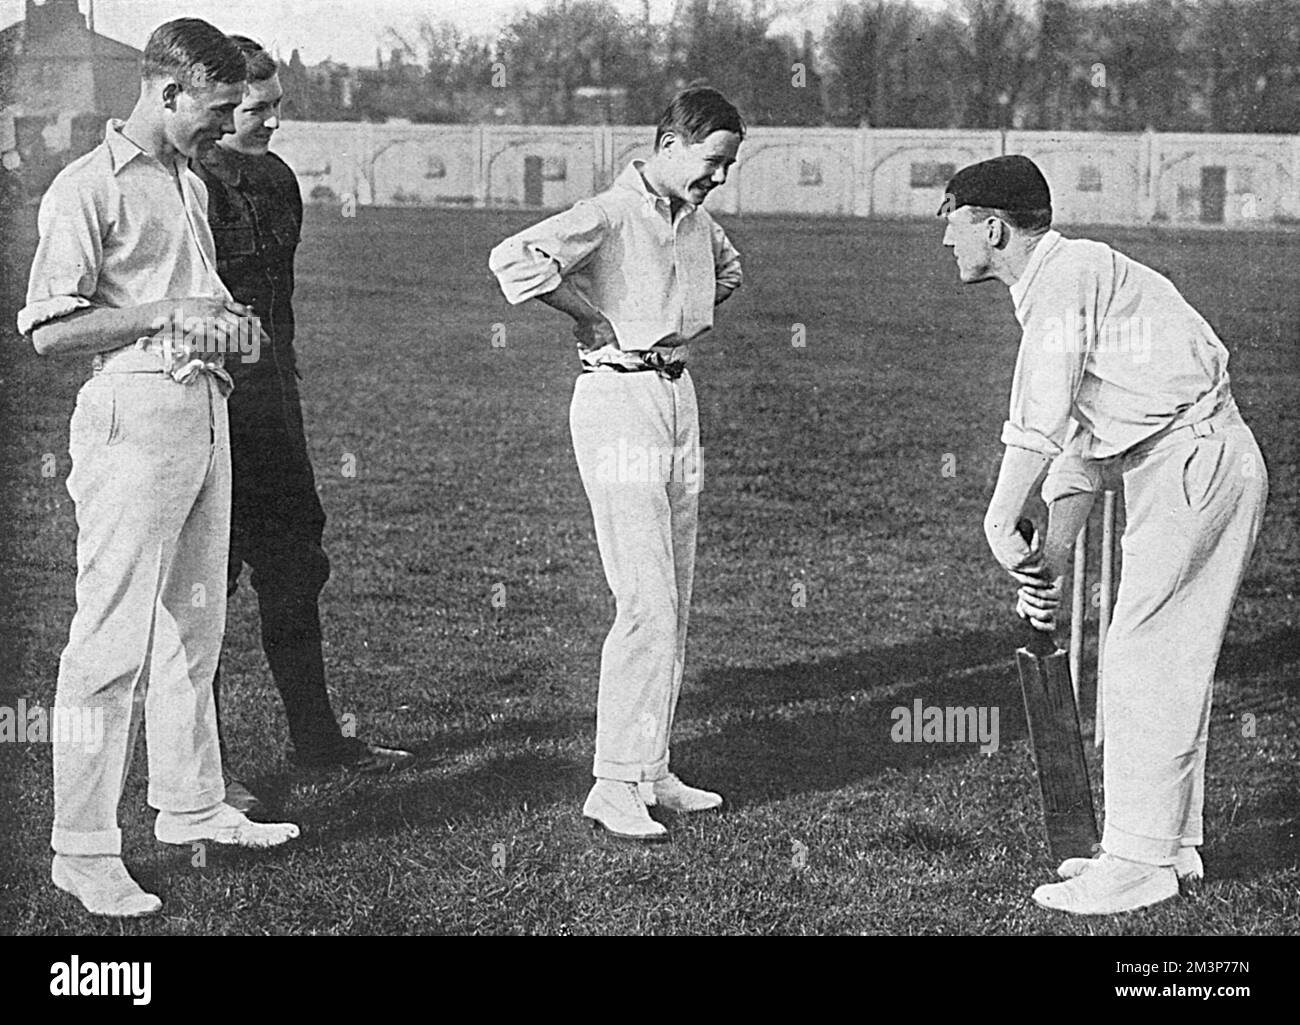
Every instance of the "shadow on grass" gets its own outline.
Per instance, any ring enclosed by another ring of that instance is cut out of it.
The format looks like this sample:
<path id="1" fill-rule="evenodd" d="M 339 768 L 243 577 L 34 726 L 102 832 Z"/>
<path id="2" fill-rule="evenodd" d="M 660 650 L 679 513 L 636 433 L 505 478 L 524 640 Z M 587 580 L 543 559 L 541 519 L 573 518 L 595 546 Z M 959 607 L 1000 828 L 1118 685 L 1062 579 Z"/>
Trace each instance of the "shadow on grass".
<path id="1" fill-rule="evenodd" d="M 1293 800 L 1289 809 L 1290 816 L 1282 822 L 1249 822 L 1231 829 L 1221 841 L 1208 843 L 1203 856 L 1209 867 L 1206 872 L 1217 879 L 1249 881 L 1281 869 L 1293 869 L 1300 866 L 1300 844 L 1296 841 L 1300 833 L 1300 819 Z"/>
<path id="2" fill-rule="evenodd" d="M 970 758 L 981 749 L 976 736 L 961 742 L 925 742 L 914 728 L 908 742 L 895 741 L 905 712 L 910 723 L 918 708 L 973 708 L 985 714 L 991 740 L 998 744 L 989 757 L 1011 757 L 1010 746 L 1027 735 L 1014 654 L 1021 637 L 1009 632 L 961 634 L 767 670 L 731 669 L 708 674 L 683 705 L 690 715 L 710 718 L 725 711 L 729 720 L 722 728 L 674 746 L 674 763 L 724 790 L 737 805 L 762 803 L 814 791 L 833 790 L 892 769 L 904 770 L 939 761 Z"/>
<path id="3" fill-rule="evenodd" d="M 770 669 L 707 670 L 682 699 L 684 740 L 674 745 L 674 766 L 685 778 L 723 791 L 733 807 L 761 805 L 804 794 L 836 790 L 885 773 L 977 757 L 979 742 L 894 742 L 895 708 L 966 707 L 998 709 L 997 749 L 988 757 L 1017 759 L 1016 772 L 1033 773 L 1027 754 L 1012 747 L 1028 736 L 1014 659 L 1017 633 L 970 633 Z M 302 815 L 313 845 L 325 846 L 347 836 L 389 832 L 402 827 L 450 823 L 555 803 L 572 803 L 575 816 L 590 779 L 586 761 L 525 752 L 502 755 L 461 774 L 394 776 L 382 791 L 362 784 Z M 1284 839 L 1294 831 L 1294 804 L 1278 798 L 1279 808 L 1253 807 L 1214 855 L 1248 876 L 1288 864 Z M 439 753 L 447 754 L 541 739 L 581 739 L 592 729 L 589 717 L 507 720 L 494 728 L 457 734 Z M 1226 647 L 1219 666 L 1222 678 L 1248 677 L 1300 659 L 1300 631 L 1288 628 L 1253 643 Z M 288 776 L 279 780 L 287 797 Z M 1095 752 L 1088 751 L 1096 774 Z"/>
<path id="4" fill-rule="evenodd" d="M 728 670 L 705 674 L 683 699 L 683 710 L 691 717 L 688 732 L 706 734 L 675 745 L 674 763 L 687 777 L 724 790 L 733 806 L 753 805 L 852 783 L 891 767 L 902 768 L 936 757 L 967 758 L 978 748 L 969 744 L 892 744 L 890 710 L 919 698 L 927 705 L 998 705 L 1000 745 L 1025 734 L 1012 654 L 1016 643 L 1009 634 L 968 634 L 823 661 L 758 671 Z M 560 803 L 572 803 L 575 815 L 591 780 L 587 761 L 528 752 L 508 753 L 461 773 L 431 775 L 416 768 L 373 787 L 360 783 L 297 816 L 310 843 L 325 846 L 344 837 L 500 815 L 506 810 Z M 560 718 L 507 720 L 490 728 L 455 734 L 437 753 L 446 755 L 545 739 L 584 739 L 593 728 L 590 716 Z M 258 789 L 281 802 L 290 798 L 291 777 L 280 775 L 254 780 Z M 862 692 L 899 688 L 904 690 L 872 697 Z"/>

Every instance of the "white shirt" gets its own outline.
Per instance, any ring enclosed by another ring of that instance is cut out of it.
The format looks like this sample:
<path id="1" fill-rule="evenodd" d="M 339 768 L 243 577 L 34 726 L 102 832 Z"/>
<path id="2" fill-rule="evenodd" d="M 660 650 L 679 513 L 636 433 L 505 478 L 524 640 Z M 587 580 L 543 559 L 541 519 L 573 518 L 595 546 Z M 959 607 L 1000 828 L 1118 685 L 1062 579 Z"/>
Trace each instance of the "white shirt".
<path id="1" fill-rule="evenodd" d="M 1009 416 L 1002 433 L 1002 443 L 1055 457 L 1065 450 L 1085 459 L 1104 459 L 1126 451 L 1168 426 L 1204 420 L 1230 401 L 1227 351 L 1211 327 L 1164 276 L 1099 242 L 1066 238 L 1051 230 L 1036 245 L 1023 276 L 1009 289 L 1023 333 L 1013 379 Z"/>
<path id="2" fill-rule="evenodd" d="M 31 269 L 25 307 L 18 313 L 18 329 L 25 336 L 38 326 L 88 306 L 130 308 L 165 299 L 198 296 L 230 297 L 217 272 L 215 248 L 207 220 L 207 191 L 201 180 L 181 160 L 174 165 L 176 174 L 121 134 L 122 121 L 108 121 L 104 142 L 60 171 L 41 201 L 38 220 L 40 240 Z"/>
<path id="3" fill-rule="evenodd" d="M 609 189 L 508 238 L 493 249 L 489 263 L 508 301 L 514 304 L 551 292 L 565 280 L 611 322 L 619 345 L 583 355 L 588 362 L 620 362 L 619 352 L 648 350 L 657 344 L 675 348 L 712 329 L 716 285 L 738 288 L 742 279 L 739 255 L 720 226 L 702 208 L 683 203 L 674 222 L 669 200 L 650 191 L 640 173 L 641 161 L 631 163 Z"/>

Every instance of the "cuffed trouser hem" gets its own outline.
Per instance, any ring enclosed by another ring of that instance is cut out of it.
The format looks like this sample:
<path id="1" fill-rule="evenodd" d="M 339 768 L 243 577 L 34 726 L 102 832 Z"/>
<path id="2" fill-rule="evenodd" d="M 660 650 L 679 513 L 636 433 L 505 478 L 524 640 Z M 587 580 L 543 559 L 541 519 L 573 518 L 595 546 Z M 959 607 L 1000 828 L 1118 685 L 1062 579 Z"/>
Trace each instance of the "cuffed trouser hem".
<path id="1" fill-rule="evenodd" d="M 1125 831 L 1108 822 L 1105 826 L 1101 848 L 1107 853 L 1128 860 L 1159 866 L 1173 866 L 1182 843 L 1181 838 L 1176 837 L 1165 839 L 1147 837 Z"/>
<path id="2" fill-rule="evenodd" d="M 593 767 L 593 777 L 600 779 L 608 779 L 635 783 L 640 782 L 643 777 L 642 769 L 639 764 L 604 762 L 597 761 Z"/>
<path id="3" fill-rule="evenodd" d="M 56 854 L 70 856 L 109 856 L 120 857 L 122 849 L 122 832 L 118 827 L 94 832 L 83 832 L 56 828 L 52 830 L 51 847 Z"/>
<path id="4" fill-rule="evenodd" d="M 666 778 L 669 773 L 669 759 L 666 757 L 661 760 L 649 765 L 642 766 L 641 781 L 650 782 L 657 782 Z"/>
<path id="5" fill-rule="evenodd" d="M 196 792 L 191 790 L 166 790 L 150 784 L 147 803 L 156 810 L 174 813 L 183 813 L 207 809 L 216 804 L 223 802 L 225 794 L 224 785 L 205 788 Z"/>

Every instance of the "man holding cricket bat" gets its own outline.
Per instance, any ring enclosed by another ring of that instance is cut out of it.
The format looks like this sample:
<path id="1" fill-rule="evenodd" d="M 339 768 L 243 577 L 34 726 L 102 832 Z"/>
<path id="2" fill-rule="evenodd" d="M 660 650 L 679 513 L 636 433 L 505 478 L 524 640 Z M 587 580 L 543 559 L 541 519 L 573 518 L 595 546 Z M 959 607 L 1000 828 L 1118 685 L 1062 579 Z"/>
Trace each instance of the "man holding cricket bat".
<path id="1" fill-rule="evenodd" d="M 1262 456 L 1230 393 L 1227 352 L 1215 333 L 1166 278 L 1099 242 L 1066 238 L 1051 229 L 1051 199 L 1047 181 L 1029 158 L 1013 154 L 970 165 L 953 176 L 939 214 L 947 220 L 943 244 L 952 249 L 964 284 L 996 279 L 1009 287 L 1022 333 L 1002 440 L 1007 449 L 983 526 L 993 554 L 1020 585 L 1017 612 L 1041 630 L 1054 630 L 1070 549 L 1096 494 L 1105 487 L 1122 490 L 1126 509 L 1122 577 L 1101 667 L 1098 740 L 1104 723 L 1105 821 L 1100 853 L 1092 860 L 1070 859 L 1058 870 L 1064 881 L 1040 886 L 1032 896 L 1043 907 L 1079 914 L 1112 914 L 1156 903 L 1177 895 L 1179 877 L 1200 877 L 1205 760 L 1214 673 L 1232 605 L 1261 526 L 1268 487 Z M 1049 511 L 1047 529 L 1028 544 L 1016 527 L 1038 482 Z"/>

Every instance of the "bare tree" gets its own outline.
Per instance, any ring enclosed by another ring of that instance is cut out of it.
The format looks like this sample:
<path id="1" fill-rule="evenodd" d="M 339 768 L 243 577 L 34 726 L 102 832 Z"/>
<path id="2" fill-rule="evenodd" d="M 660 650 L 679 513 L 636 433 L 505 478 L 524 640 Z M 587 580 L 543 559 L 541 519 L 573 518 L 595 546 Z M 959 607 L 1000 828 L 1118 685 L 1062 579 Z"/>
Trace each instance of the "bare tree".
<path id="1" fill-rule="evenodd" d="M 1204 85 L 1209 130 L 1221 132 L 1300 132 L 1300 18 L 1294 0 L 1212 0 L 1196 12 L 1197 31 L 1192 60 L 1196 79 Z"/>
<path id="2" fill-rule="evenodd" d="M 1030 82 L 1033 68 L 1034 30 L 1018 10 L 1015 0 L 963 0 L 967 29 L 965 53 L 965 82 L 969 97 L 964 120 L 967 127 L 986 128 L 1009 128 L 1019 100 Z"/>
<path id="3" fill-rule="evenodd" d="M 828 24 L 823 46 L 832 70 L 828 95 L 834 121 L 883 127 L 948 127 L 956 124 L 961 112 L 962 43 L 960 26 L 947 16 L 933 17 L 907 2 L 896 0 L 866 0 L 840 9 Z"/>
<path id="4" fill-rule="evenodd" d="M 552 3 L 542 11 L 526 13 L 508 25 L 498 41 L 498 54 L 513 85 L 523 92 L 525 113 L 536 122 L 565 124 L 574 121 L 574 94 L 581 86 L 623 86 L 635 69 L 636 37 L 617 10 L 605 0 L 580 0 L 574 3 Z"/>
<path id="5" fill-rule="evenodd" d="M 815 84 L 794 85 L 792 71 L 803 55 L 792 41 L 769 35 L 778 10 L 776 6 L 763 0 L 678 0 L 668 35 L 667 72 L 673 89 L 704 80 L 725 93 L 752 123 L 773 124 L 821 123 L 820 90 Z M 805 67 L 804 77 L 813 71 Z"/>

